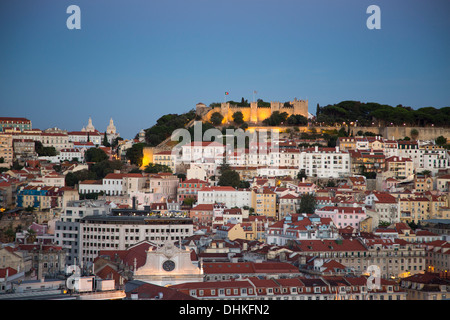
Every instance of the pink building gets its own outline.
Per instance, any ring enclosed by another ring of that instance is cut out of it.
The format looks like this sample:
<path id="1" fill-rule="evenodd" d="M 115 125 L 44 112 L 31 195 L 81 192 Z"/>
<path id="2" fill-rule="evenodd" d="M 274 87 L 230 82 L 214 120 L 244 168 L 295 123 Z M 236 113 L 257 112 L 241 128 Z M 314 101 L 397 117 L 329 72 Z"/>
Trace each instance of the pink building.
<path id="1" fill-rule="evenodd" d="M 316 210 L 315 212 L 319 217 L 324 218 L 331 218 L 336 226 L 341 229 L 349 226 L 359 230 L 360 222 L 367 218 L 365 207 L 341 207 L 327 206 Z"/>

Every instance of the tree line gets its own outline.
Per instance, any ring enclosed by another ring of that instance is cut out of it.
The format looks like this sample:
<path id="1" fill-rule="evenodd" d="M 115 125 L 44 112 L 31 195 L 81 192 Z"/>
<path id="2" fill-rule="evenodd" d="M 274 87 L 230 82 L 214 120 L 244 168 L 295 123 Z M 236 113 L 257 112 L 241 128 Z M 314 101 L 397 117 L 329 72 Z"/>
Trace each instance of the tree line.
<path id="1" fill-rule="evenodd" d="M 328 105 L 321 107 L 318 103 L 316 113 L 316 122 L 325 125 L 332 125 L 352 122 L 356 123 L 360 126 L 387 126 L 391 125 L 402 126 L 433 126 L 447 127 L 450 122 L 450 107 L 437 108 L 433 107 L 423 107 L 418 109 L 414 109 L 408 106 L 404 106 L 400 104 L 394 107 L 389 105 L 370 102 L 366 103 L 351 100 Z"/>

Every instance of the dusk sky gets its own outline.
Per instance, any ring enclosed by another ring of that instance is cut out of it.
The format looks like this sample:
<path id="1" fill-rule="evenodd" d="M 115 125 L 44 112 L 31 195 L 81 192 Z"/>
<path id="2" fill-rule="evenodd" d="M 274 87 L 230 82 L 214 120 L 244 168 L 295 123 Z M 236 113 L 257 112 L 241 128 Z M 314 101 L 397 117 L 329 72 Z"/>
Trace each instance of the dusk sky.
<path id="1" fill-rule="evenodd" d="M 105 131 L 111 116 L 122 138 L 132 138 L 142 129 L 151 127 L 160 116 L 169 113 L 185 113 L 199 103 L 223 102 L 226 90 L 230 93 L 226 100 L 253 99 L 253 90 L 258 92 L 255 97 L 268 101 L 288 101 L 296 98 L 309 100 L 309 111 L 314 114 L 318 102 L 321 106 L 347 100 L 409 106 L 416 108 L 431 106 L 439 108 L 450 105 L 450 0 L 421 1 L 341 0 L 272 1 L 260 0 L 175 0 L 153 1 L 55 0 L 51 1 L 1 0 L 0 5 L 0 116 L 26 117 L 31 120 L 34 128 L 44 129 L 55 127 L 71 131 L 81 129 L 91 116 L 96 130 Z M 66 25 L 68 5 L 79 5 L 81 12 L 81 30 L 69 30 Z M 369 30 L 366 25 L 368 6 L 375 4 L 381 8 L 381 30 Z"/>

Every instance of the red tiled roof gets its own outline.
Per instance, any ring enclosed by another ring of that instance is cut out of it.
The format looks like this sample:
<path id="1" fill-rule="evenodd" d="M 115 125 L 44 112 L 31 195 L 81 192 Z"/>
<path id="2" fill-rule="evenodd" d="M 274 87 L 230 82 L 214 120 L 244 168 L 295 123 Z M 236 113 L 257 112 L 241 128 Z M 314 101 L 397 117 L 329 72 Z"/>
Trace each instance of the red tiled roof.
<path id="1" fill-rule="evenodd" d="M 244 262 L 233 263 L 227 262 L 212 262 L 210 263 L 204 263 L 203 269 L 205 274 L 225 274 L 229 273 L 238 274 L 248 274 L 267 273 L 271 274 L 286 273 L 299 273 L 299 269 L 292 265 L 292 264 L 280 262 L 264 262 L 260 263 Z"/>
<path id="2" fill-rule="evenodd" d="M 213 211 L 214 207 L 214 204 L 199 204 L 197 205 L 190 210 L 192 211 Z"/>

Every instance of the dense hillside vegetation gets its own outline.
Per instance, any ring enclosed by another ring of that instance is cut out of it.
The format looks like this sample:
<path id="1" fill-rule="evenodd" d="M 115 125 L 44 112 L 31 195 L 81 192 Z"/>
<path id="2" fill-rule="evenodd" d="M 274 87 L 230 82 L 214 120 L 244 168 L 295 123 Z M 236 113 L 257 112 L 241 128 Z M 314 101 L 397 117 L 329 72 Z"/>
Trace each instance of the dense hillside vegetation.
<path id="1" fill-rule="evenodd" d="M 195 109 L 183 114 L 168 114 L 161 117 L 156 121 L 156 124 L 149 128 L 144 130 L 145 134 L 146 143 L 150 146 L 156 146 L 162 142 L 166 139 L 170 137 L 173 131 L 180 128 L 184 128 L 191 120 L 195 119 Z"/>
<path id="2" fill-rule="evenodd" d="M 340 103 L 321 107 L 317 105 L 316 121 L 328 125 L 334 125 L 335 123 L 350 122 L 357 122 L 361 126 L 369 126 L 374 125 L 387 126 L 391 125 L 406 126 L 450 126 L 450 107 L 439 108 L 427 107 L 416 109 L 399 105 L 395 107 L 376 103 L 364 103 L 357 101 L 342 101 Z"/>

